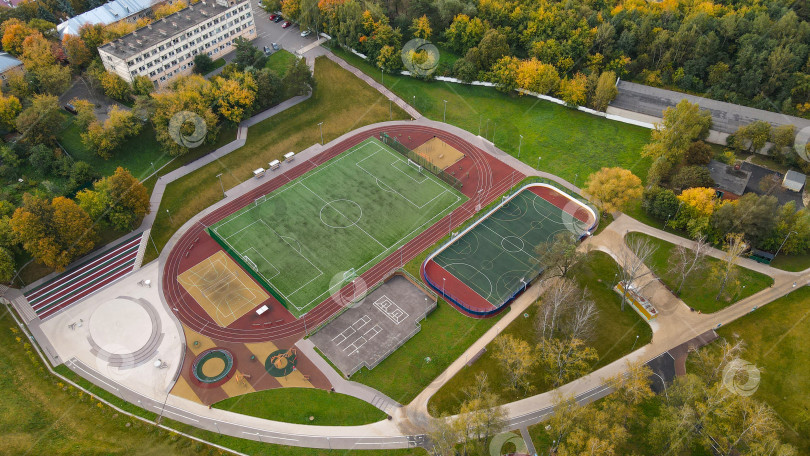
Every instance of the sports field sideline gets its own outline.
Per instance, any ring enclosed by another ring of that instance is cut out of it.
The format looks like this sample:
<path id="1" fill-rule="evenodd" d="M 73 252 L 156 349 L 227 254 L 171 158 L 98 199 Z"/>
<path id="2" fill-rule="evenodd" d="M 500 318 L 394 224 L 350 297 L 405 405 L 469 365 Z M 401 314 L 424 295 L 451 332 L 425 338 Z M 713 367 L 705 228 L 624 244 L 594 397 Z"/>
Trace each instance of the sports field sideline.
<path id="1" fill-rule="evenodd" d="M 347 270 L 360 274 L 464 202 L 466 197 L 448 186 L 433 175 L 409 163 L 407 159 L 375 138 L 370 138 L 321 166 L 212 226 L 211 230 L 265 280 L 285 301 L 290 311 L 298 318 L 342 286 Z"/>

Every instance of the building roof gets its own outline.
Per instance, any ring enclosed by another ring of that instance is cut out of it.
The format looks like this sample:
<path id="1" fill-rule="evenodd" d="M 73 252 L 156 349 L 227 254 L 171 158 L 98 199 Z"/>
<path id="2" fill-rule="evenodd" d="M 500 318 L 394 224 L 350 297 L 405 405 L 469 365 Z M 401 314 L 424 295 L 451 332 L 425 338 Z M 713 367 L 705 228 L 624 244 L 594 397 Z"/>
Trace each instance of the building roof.
<path id="1" fill-rule="evenodd" d="M 668 107 L 673 107 L 684 98 L 692 103 L 696 103 L 703 109 L 710 110 L 712 117 L 712 130 L 727 133 L 733 133 L 741 126 L 746 125 L 758 120 L 766 121 L 775 126 L 788 125 L 794 125 L 797 131 L 810 126 L 810 120 L 768 111 L 748 107 L 669 90 L 657 88 L 625 81 L 620 81 L 618 85 L 618 95 L 610 104 L 610 106 L 655 117 L 661 118 L 663 110 Z"/>
<path id="2" fill-rule="evenodd" d="M 715 160 L 711 160 L 707 167 L 713 180 L 714 180 L 718 189 L 738 195 L 743 195 L 751 175 L 749 171 L 738 169 Z"/>
<path id="3" fill-rule="evenodd" d="M 3 73 L 12 68 L 22 65 L 22 62 L 9 54 L 5 52 L 0 52 L 0 73 Z"/>
<path id="4" fill-rule="evenodd" d="M 795 191 L 800 192 L 806 181 L 806 176 L 803 174 L 793 170 L 789 170 L 785 175 L 783 181 L 783 186 L 791 190 Z"/>
<path id="5" fill-rule="evenodd" d="M 108 25 L 119 21 L 149 8 L 154 4 L 159 2 L 159 0 L 113 0 L 105 4 L 69 19 L 59 24 L 57 28 L 60 38 L 67 34 L 78 35 L 81 27 L 87 24 L 99 24 Z"/>
<path id="6" fill-rule="evenodd" d="M 117 57 L 125 59 L 138 54 L 154 45 L 174 36 L 183 31 L 196 26 L 205 21 L 231 8 L 232 7 L 209 0 L 202 0 L 197 3 L 130 33 L 98 48 Z M 245 1 L 240 3 L 248 3 Z"/>

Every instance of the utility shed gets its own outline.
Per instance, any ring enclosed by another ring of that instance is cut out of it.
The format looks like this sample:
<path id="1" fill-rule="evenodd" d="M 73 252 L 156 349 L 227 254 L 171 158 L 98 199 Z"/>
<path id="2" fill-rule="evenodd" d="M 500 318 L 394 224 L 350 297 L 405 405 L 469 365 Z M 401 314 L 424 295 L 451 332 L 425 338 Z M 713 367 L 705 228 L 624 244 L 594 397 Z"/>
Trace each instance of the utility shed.
<path id="1" fill-rule="evenodd" d="M 782 182 L 782 186 L 787 189 L 796 192 L 800 192 L 805 184 L 806 179 L 805 175 L 796 171 L 790 170 L 785 174 Z"/>

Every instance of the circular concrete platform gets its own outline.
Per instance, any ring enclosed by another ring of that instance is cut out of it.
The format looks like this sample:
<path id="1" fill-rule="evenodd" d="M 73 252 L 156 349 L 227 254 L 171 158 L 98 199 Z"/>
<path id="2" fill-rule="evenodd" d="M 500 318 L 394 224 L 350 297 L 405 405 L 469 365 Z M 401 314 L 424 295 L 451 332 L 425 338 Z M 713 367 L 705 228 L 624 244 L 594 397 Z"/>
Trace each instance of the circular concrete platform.
<path id="1" fill-rule="evenodd" d="M 134 353 L 145 346 L 149 340 L 154 330 L 154 323 L 151 316 L 143 306 L 131 300 L 123 299 L 114 299 L 98 307 L 93 313 L 89 321 L 89 333 L 93 341 L 102 351 L 115 355 L 122 355 Z"/>

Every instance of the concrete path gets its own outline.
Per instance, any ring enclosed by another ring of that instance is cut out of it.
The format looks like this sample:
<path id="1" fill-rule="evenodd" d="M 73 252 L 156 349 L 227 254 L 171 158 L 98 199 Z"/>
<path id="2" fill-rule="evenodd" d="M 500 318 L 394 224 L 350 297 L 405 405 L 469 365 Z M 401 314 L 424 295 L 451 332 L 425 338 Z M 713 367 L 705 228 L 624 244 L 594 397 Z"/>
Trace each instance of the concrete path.
<path id="1" fill-rule="evenodd" d="M 520 427 L 520 432 L 523 439 L 526 445 L 528 452 L 528 454 L 532 455 L 536 455 L 537 453 L 527 427 Z"/>

